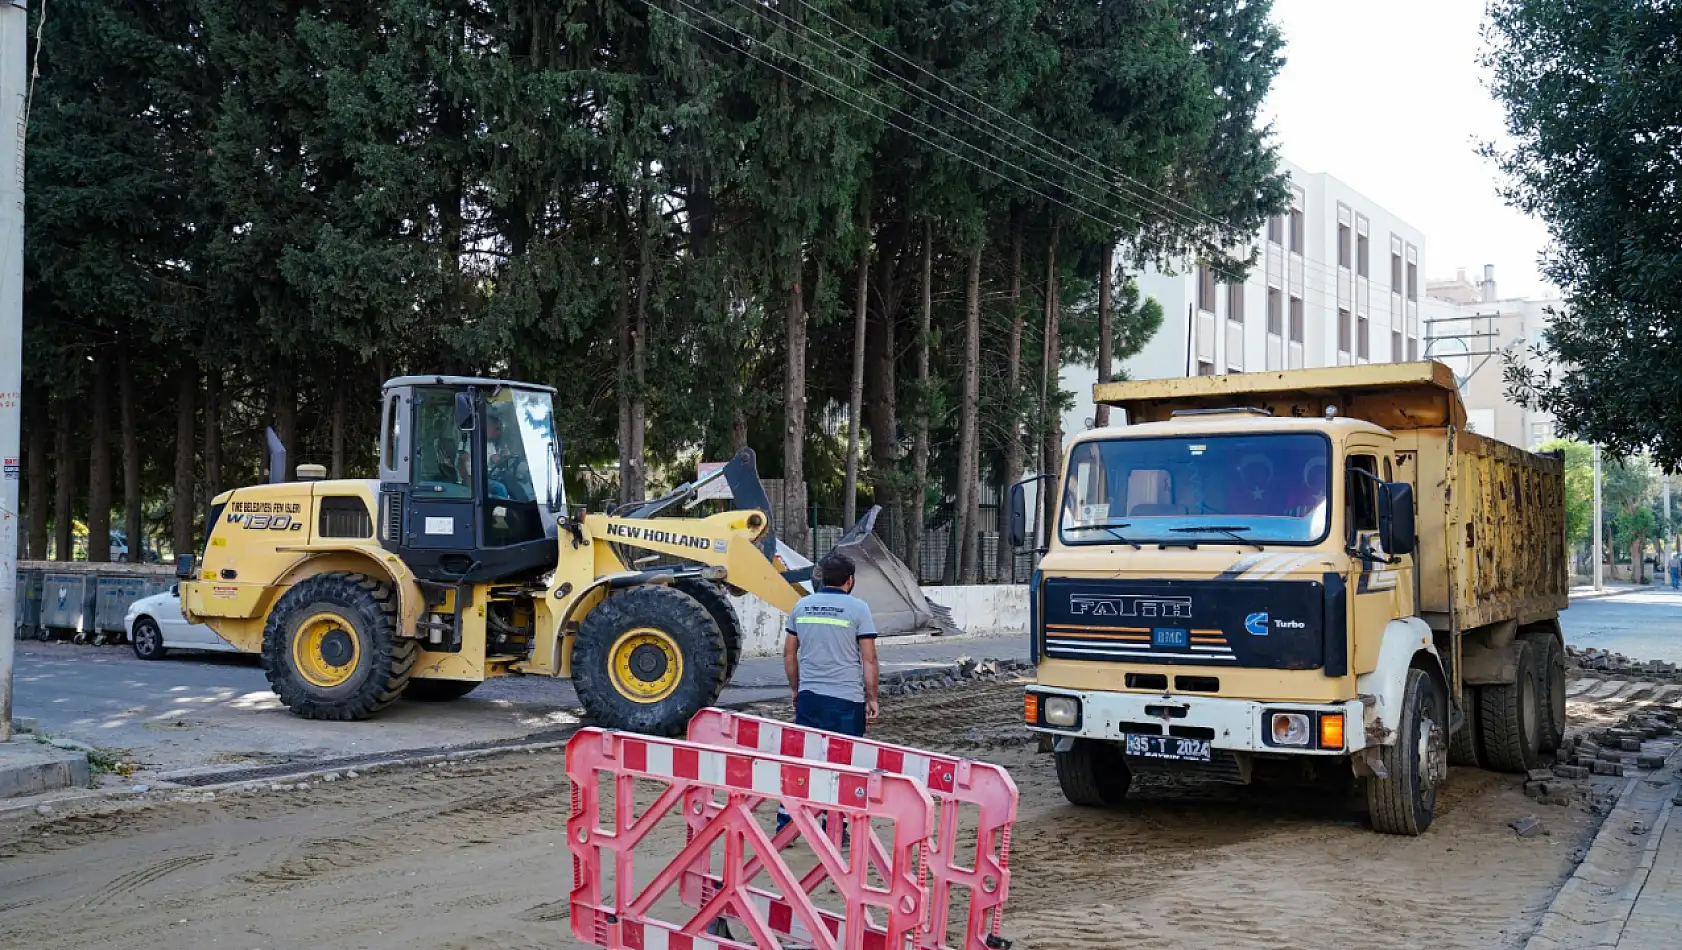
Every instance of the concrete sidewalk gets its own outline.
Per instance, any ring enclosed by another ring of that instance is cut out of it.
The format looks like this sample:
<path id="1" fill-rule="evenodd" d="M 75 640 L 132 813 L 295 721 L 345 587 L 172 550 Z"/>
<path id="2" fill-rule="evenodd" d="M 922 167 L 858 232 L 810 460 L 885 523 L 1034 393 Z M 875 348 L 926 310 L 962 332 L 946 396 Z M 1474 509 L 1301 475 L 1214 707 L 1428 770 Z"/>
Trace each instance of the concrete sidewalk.
<path id="1" fill-rule="evenodd" d="M 1666 805 L 1656 829 L 1660 834 L 1657 846 L 1652 851 L 1646 879 L 1632 907 L 1615 946 L 1621 950 L 1671 950 L 1682 945 L 1682 818 L 1673 802 Z M 1682 792 L 1678 792 L 1676 800 L 1682 800 Z"/>

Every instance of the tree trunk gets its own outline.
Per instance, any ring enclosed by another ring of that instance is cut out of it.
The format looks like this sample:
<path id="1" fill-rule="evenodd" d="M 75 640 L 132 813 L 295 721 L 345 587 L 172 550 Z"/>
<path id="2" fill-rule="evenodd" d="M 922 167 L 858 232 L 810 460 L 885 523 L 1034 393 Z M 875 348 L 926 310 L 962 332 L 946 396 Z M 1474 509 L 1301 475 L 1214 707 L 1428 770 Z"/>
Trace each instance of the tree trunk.
<path id="1" fill-rule="evenodd" d="M 90 420 L 88 503 L 88 561 L 102 563 L 111 561 L 111 529 L 112 483 L 109 411 L 110 407 L 109 374 L 103 361 L 96 361 L 94 366 Z"/>
<path id="2" fill-rule="evenodd" d="M 651 214 L 645 192 L 640 217 L 639 268 L 634 318 L 631 328 L 631 346 L 630 363 L 632 387 L 629 418 L 630 453 L 632 478 L 631 501 L 646 498 L 646 363 L 648 324 L 648 303 L 652 288 L 652 252 L 649 236 Z"/>
<path id="3" fill-rule="evenodd" d="M 172 549 L 176 556 L 194 552 L 193 536 L 195 497 L 194 445 L 195 441 L 195 397 L 198 387 L 196 366 L 190 360 L 177 369 L 178 390 L 174 494 L 173 504 Z"/>
<path id="4" fill-rule="evenodd" d="M 55 480 L 54 543 L 53 558 L 59 561 L 73 561 L 75 480 L 74 425 L 75 403 L 67 399 L 54 402 L 55 425 Z"/>
<path id="5" fill-rule="evenodd" d="M 631 339 L 632 335 L 630 274 L 622 255 L 618 266 L 620 291 L 616 306 L 616 386 L 617 394 L 619 466 L 619 503 L 626 504 L 633 500 L 632 489 L 633 481 L 631 447 Z"/>
<path id="6" fill-rule="evenodd" d="M 141 461 L 138 443 L 138 410 L 134 385 L 132 356 L 126 346 L 119 363 L 119 418 L 121 430 L 121 448 L 123 472 L 123 502 L 125 534 L 131 563 L 145 563 L 147 550 L 142 507 Z"/>
<path id="7" fill-rule="evenodd" d="M 956 508 L 958 519 L 957 539 L 960 546 L 958 561 L 961 584 L 977 583 L 979 561 L 977 540 L 979 519 L 978 500 L 980 460 L 979 456 L 978 417 L 980 359 L 980 283 L 981 249 L 979 244 L 972 252 L 969 264 L 966 299 L 965 347 L 960 406 L 959 484 L 956 495 Z"/>
<path id="8" fill-rule="evenodd" d="M 329 476 L 334 479 L 344 478 L 346 463 L 346 426 L 348 409 L 345 376 L 342 371 L 335 376 L 330 413 L 330 459 Z M 208 432 L 213 406 L 207 402 L 206 410 L 207 418 L 206 427 Z"/>
<path id="9" fill-rule="evenodd" d="M 203 461 L 204 479 L 202 494 L 206 505 L 222 490 L 221 476 L 223 393 L 222 395 L 223 375 L 221 367 L 213 365 L 206 373 L 205 387 Z"/>
<path id="10" fill-rule="evenodd" d="M 50 480 L 48 463 L 49 449 L 48 429 L 49 413 L 44 389 L 37 388 L 35 398 L 26 401 L 25 407 L 30 421 L 27 430 L 26 447 L 28 456 L 27 519 L 28 550 L 30 559 L 40 561 L 47 559 L 49 536 L 48 488 Z"/>
<path id="11" fill-rule="evenodd" d="M 865 359 L 871 238 L 869 190 L 864 195 L 863 220 L 860 226 L 862 241 L 859 253 L 852 368 L 849 399 L 848 436 L 843 494 L 842 526 L 844 530 L 852 527 L 856 519 Z"/>
<path id="12" fill-rule="evenodd" d="M 807 319 L 801 284 L 802 260 L 798 250 L 793 261 L 786 317 L 785 431 L 784 435 L 785 539 L 791 548 L 802 553 L 811 553 L 812 545 L 807 519 L 807 497 L 804 472 L 804 450 L 807 403 L 806 367 Z"/>
<path id="13" fill-rule="evenodd" d="M 1097 363 L 1097 383 L 1108 383 L 1111 379 L 1113 356 L 1113 263 L 1114 251 L 1113 244 L 1106 243 L 1099 278 L 1099 333 Z M 1094 426 L 1099 427 L 1109 426 L 1109 405 L 1099 404 L 1094 408 Z"/>
<path id="14" fill-rule="evenodd" d="M 298 413 L 296 387 L 289 366 L 282 368 L 277 377 L 274 393 L 274 425 L 277 435 L 286 451 L 286 471 L 280 476 L 283 481 L 293 481 L 300 453 L 298 442 Z"/>
<path id="15" fill-rule="evenodd" d="M 1021 307 L 1021 285 L 1023 239 L 1021 214 L 1013 214 L 1011 238 L 1010 287 L 1009 291 L 1010 325 L 1007 346 L 1007 386 L 1006 393 L 1008 412 L 1006 431 L 1003 487 L 1006 493 L 1023 477 L 1024 451 L 1019 413 L 1021 390 L 1021 350 L 1024 327 L 1024 319 Z M 1009 579 L 1012 584 L 1018 582 L 1015 551 L 1010 553 Z"/>
<path id="16" fill-rule="evenodd" d="M 907 564 L 915 578 L 921 582 L 921 550 L 925 524 L 925 505 L 928 477 L 930 418 L 928 393 L 930 372 L 930 347 L 932 312 L 932 226 L 925 223 L 921 275 L 921 304 L 918 327 L 917 348 L 917 412 L 913 454 L 913 482 L 911 496 L 906 503 L 907 545 Z"/>
<path id="17" fill-rule="evenodd" d="M 1055 499 L 1060 463 L 1062 437 L 1060 421 L 1055 403 L 1059 390 L 1060 350 L 1060 305 L 1056 262 L 1060 225 L 1054 219 L 1047 246 L 1047 267 L 1045 283 L 1045 314 L 1040 407 L 1043 438 L 1040 472 L 1050 477 L 1039 493 L 1042 500 L 1044 539 L 1049 539 L 1055 528 L 1057 509 Z"/>

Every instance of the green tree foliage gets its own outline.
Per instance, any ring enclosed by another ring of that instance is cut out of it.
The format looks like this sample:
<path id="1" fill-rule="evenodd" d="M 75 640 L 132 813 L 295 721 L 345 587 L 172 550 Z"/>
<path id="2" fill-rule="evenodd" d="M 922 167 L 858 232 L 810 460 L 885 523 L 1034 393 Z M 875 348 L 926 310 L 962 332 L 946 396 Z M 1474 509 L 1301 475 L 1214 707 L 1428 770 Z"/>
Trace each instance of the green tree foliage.
<path id="1" fill-rule="evenodd" d="M 483 0 L 54 0 L 44 30 L 29 144 L 28 391 L 52 410 L 31 413 L 30 479 L 44 481 L 60 462 L 83 474 L 62 504 L 39 491 L 31 519 L 66 521 L 108 501 L 112 468 L 88 448 L 89 432 L 130 430 L 146 525 L 183 531 L 211 492 L 260 477 L 263 428 L 276 427 L 298 461 L 321 461 L 350 476 L 372 471 L 378 382 L 407 371 L 506 375 L 554 385 L 575 499 L 636 493 L 695 460 L 753 446 L 767 475 L 794 474 L 810 491 L 789 516 L 835 523 L 845 456 L 836 415 L 849 402 L 856 308 L 867 316 L 859 503 L 884 503 L 890 543 L 913 544 L 927 500 L 937 527 L 954 521 L 959 476 L 995 483 L 1055 441 L 1059 363 L 1095 359 L 1097 276 L 1110 249 L 1125 263 L 1201 258 L 1230 273 L 1249 264 L 1226 256 L 1283 205 L 1283 178 L 1257 111 L 1281 60 L 1267 0 L 982 0 L 797 0 L 770 6 L 738 0 Z M 1122 279 L 1114 297 L 1115 360 L 1134 355 L 1161 323 L 1161 309 Z M 922 328 L 925 257 L 930 271 L 927 334 Z M 87 419 L 121 405 L 122 425 Z"/>
<path id="2" fill-rule="evenodd" d="M 1682 261 L 1676 253 L 1682 208 L 1673 130 L 1682 119 L 1682 64 L 1672 52 L 1682 24 L 1682 8 L 1648 0 L 1498 0 L 1490 6 L 1486 60 L 1495 93 L 1504 106 L 1512 147 L 1488 149 L 1510 181 L 1507 196 L 1512 205 L 1547 222 L 1553 241 L 1542 272 L 1563 294 L 1567 307 L 1556 316 L 1545 342 L 1557 370 L 1534 372 L 1515 360 L 1506 369 L 1511 391 L 1556 414 L 1561 427 L 1618 455 L 1650 450 L 1666 468 L 1682 462 L 1682 380 L 1673 353 L 1682 329 L 1682 305 L 1674 290 L 1682 280 Z"/>

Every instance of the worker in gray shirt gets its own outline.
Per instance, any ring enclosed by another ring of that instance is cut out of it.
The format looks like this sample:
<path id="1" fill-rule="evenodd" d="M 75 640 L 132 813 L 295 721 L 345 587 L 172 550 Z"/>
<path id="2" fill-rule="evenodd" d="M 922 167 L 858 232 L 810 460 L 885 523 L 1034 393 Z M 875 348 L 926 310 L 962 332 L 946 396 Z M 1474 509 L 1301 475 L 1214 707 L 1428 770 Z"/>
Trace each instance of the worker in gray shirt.
<path id="1" fill-rule="evenodd" d="M 864 736 L 866 723 L 879 716 L 878 688 L 879 670 L 875 641 L 878 634 L 868 604 L 850 594 L 854 584 L 854 564 L 842 554 L 832 552 L 819 562 L 815 579 L 821 585 L 817 591 L 800 599 L 789 616 L 784 649 L 784 665 L 794 703 L 796 724 L 854 736 Z M 779 831 L 787 822 L 786 814 L 779 813 Z"/>

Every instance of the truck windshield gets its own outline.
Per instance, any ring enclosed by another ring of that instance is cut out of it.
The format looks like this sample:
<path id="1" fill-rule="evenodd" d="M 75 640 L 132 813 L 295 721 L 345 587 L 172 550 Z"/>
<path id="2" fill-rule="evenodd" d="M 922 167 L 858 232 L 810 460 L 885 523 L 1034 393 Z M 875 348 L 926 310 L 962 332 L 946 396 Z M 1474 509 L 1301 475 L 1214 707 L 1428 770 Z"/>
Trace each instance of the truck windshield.
<path id="1" fill-rule="evenodd" d="M 1099 529 L 1105 525 L 1116 526 L 1127 542 L 1315 544 L 1326 536 L 1328 521 L 1330 441 L 1316 434 L 1273 434 L 1114 439 L 1085 442 L 1071 454 L 1059 522 L 1059 537 L 1067 545 L 1116 544 L 1115 532 Z"/>

